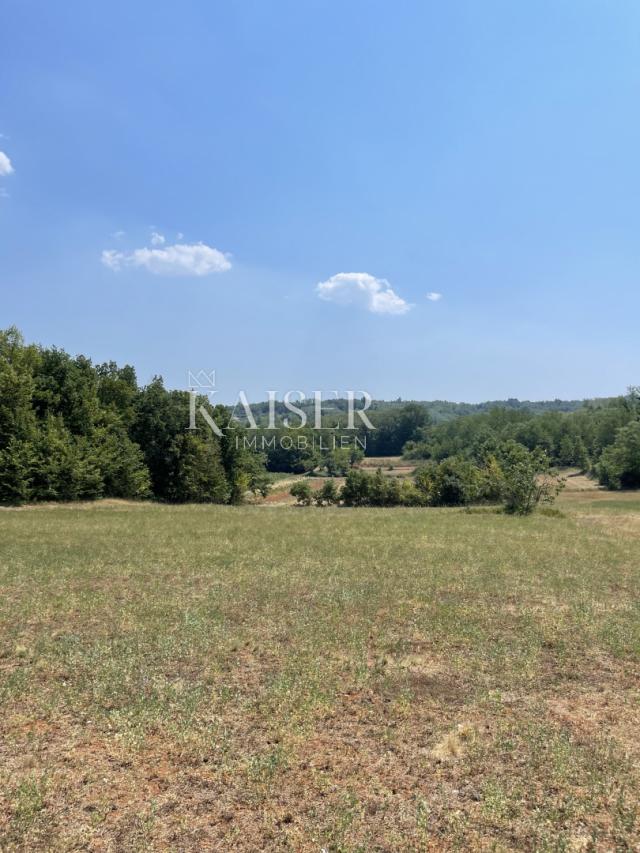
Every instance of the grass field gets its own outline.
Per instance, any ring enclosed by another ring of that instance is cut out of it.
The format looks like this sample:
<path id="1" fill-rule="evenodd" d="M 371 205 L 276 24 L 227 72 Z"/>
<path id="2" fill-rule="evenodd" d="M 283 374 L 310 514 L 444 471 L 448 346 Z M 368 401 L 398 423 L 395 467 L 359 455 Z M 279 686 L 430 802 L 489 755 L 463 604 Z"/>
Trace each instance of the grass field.
<path id="1" fill-rule="evenodd" d="M 285 506 L 212 507 L 103 504 L 0 511 L 0 849 L 5 850 L 204 850 L 387 851 L 410 850 L 638 850 L 640 786 L 640 495 L 609 495 L 577 482 L 557 505 L 563 514 L 514 519 L 490 511 L 301 509 Z"/>

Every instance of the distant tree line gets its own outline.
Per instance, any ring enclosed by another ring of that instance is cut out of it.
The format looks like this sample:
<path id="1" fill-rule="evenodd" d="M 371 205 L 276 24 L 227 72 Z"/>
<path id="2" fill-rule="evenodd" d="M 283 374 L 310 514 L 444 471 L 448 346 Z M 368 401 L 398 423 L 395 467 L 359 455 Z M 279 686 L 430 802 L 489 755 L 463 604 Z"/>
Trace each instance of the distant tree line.
<path id="1" fill-rule="evenodd" d="M 541 414 L 545 412 L 572 412 L 584 406 L 584 400 L 575 400 L 567 401 L 558 399 L 545 401 L 523 401 L 513 398 L 504 400 L 475 403 L 454 402 L 441 400 L 429 401 L 403 400 L 399 398 L 391 401 L 373 400 L 366 413 L 374 423 L 381 414 L 403 409 L 409 406 L 425 410 L 431 423 L 437 424 L 455 419 L 462 416 L 487 412 L 497 408 L 513 410 L 524 410 L 532 414 Z M 323 410 L 329 423 L 334 423 L 348 411 L 348 400 L 344 398 L 330 399 L 323 400 Z M 266 401 L 251 404 L 251 409 L 258 424 L 266 425 L 268 420 L 270 404 Z M 283 418 L 292 415 L 283 402 L 276 400 L 273 405 L 276 421 L 281 423 Z M 294 404 L 308 415 L 309 421 L 314 419 L 314 400 L 310 398 Z M 238 416 L 242 417 L 242 411 L 237 411 Z"/>
<path id="2" fill-rule="evenodd" d="M 497 409 L 528 418 L 545 413 L 567 413 L 575 411 L 584 405 L 584 401 L 551 401 L 529 402 L 512 399 L 478 404 L 456 403 L 444 401 L 403 401 L 398 399 L 393 401 L 374 400 L 366 411 L 367 417 L 375 427 L 374 431 L 369 430 L 357 419 L 355 434 L 365 447 L 365 456 L 393 456 L 402 454 L 408 441 L 421 439 L 423 428 L 449 423 L 469 415 L 489 413 Z M 278 445 L 271 450 L 267 449 L 267 463 L 269 470 L 299 473 L 322 465 L 323 452 L 309 440 L 306 448 L 291 448 L 290 453 Z M 272 415 L 275 420 L 275 429 L 268 429 L 270 414 L 268 402 L 251 403 L 251 410 L 258 426 L 265 435 L 281 435 L 290 432 L 284 426 L 285 419 L 296 420 L 282 401 L 274 401 Z M 344 431 L 347 421 L 348 399 L 323 399 L 321 423 L 328 436 L 338 427 Z M 294 403 L 308 417 L 306 426 L 292 430 L 296 435 L 312 437 L 315 420 L 315 402 L 308 399 Z M 247 423 L 242 408 L 233 411 L 241 423 Z M 360 400 L 357 407 L 362 408 L 365 401 Z"/>
<path id="3" fill-rule="evenodd" d="M 598 402 L 587 402 L 579 409 L 569 412 L 553 411 L 535 414 L 525 409 L 495 408 L 488 412 L 461 417 L 449 422 L 421 427 L 404 447 L 404 456 L 413 460 L 431 460 L 437 462 L 453 457 L 459 457 L 481 464 L 506 441 L 513 441 L 531 451 L 543 451 L 552 465 L 558 467 L 575 467 L 596 477 L 602 485 L 612 489 L 640 487 L 640 389 L 631 387 L 627 395 Z"/>
<path id="4" fill-rule="evenodd" d="M 134 369 L 111 362 L 94 366 L 85 356 L 72 357 L 60 349 L 26 345 L 15 327 L 0 333 L 0 503 L 17 504 L 29 501 L 73 501 L 104 497 L 133 498 L 147 497 L 165 501 L 239 503 L 248 489 L 265 492 L 267 479 L 262 455 L 247 451 L 235 438 L 242 430 L 240 424 L 218 437 L 208 428 L 189 431 L 189 392 L 166 390 L 160 377 L 145 387 L 138 386 Z M 222 406 L 211 412 L 222 424 L 231 414 Z"/>

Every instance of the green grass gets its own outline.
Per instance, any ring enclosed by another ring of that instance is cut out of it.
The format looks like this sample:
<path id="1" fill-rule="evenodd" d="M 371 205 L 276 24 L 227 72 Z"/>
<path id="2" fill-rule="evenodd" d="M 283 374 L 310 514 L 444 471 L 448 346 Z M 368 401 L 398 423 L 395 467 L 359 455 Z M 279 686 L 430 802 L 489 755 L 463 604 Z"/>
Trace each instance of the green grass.
<path id="1" fill-rule="evenodd" d="M 30 509 L 0 512 L 0 784 L 0 849 L 265 849 L 333 851 L 451 849 L 633 849 L 640 841 L 636 810 L 638 795 L 640 502 L 631 495 L 609 500 L 563 499 L 562 515 L 525 518 L 453 510 L 184 507 L 121 504 Z"/>

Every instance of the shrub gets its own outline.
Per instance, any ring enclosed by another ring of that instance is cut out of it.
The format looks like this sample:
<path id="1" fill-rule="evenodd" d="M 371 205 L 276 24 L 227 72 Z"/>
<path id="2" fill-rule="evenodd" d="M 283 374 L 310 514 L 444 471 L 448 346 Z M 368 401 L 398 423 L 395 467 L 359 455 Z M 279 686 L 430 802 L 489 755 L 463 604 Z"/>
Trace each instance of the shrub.
<path id="1" fill-rule="evenodd" d="M 399 480 L 395 478 L 389 477 L 385 477 L 379 468 L 373 477 L 369 477 L 368 494 L 368 501 L 371 506 L 396 506 L 402 504 L 402 498 Z"/>
<path id="2" fill-rule="evenodd" d="M 551 504 L 564 485 L 564 481 L 549 474 L 549 461 L 545 452 L 538 448 L 531 451 L 515 441 L 508 441 L 501 447 L 500 454 L 504 476 L 502 495 L 505 511 L 512 514 L 525 515 L 529 514 L 541 503 Z"/>
<path id="3" fill-rule="evenodd" d="M 331 505 L 339 503 L 339 497 L 338 490 L 335 484 L 334 480 L 330 479 L 325 482 L 320 490 L 315 494 L 315 501 L 318 506 Z"/>
<path id="4" fill-rule="evenodd" d="M 310 506 L 312 502 L 313 498 L 311 486 L 307 481 L 303 480 L 297 482 L 291 487 L 290 492 L 291 495 L 296 498 L 298 505 L 305 506 Z"/>
<path id="5" fill-rule="evenodd" d="M 352 469 L 348 474 L 344 485 L 341 491 L 341 498 L 346 506 L 364 506 L 369 504 L 369 501 L 372 477 L 362 470 L 356 469 Z"/>
<path id="6" fill-rule="evenodd" d="M 402 505 L 412 507 L 427 506 L 424 493 L 419 489 L 417 487 L 415 483 L 408 479 L 403 479 L 400 484 L 401 502 Z"/>
<path id="7" fill-rule="evenodd" d="M 460 456 L 454 456 L 444 460 L 438 464 L 433 464 L 419 470 L 416 475 L 416 486 L 424 495 L 426 503 L 433 506 L 464 506 L 470 504 L 479 497 L 481 489 L 481 480 L 480 471 L 476 465 Z"/>

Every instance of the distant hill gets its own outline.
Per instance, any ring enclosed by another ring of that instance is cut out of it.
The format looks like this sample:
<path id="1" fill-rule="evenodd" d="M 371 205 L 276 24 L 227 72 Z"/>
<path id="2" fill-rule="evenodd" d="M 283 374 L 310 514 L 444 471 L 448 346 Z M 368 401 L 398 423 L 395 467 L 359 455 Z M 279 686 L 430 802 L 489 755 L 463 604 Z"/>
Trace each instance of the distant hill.
<path id="1" fill-rule="evenodd" d="M 551 411 L 562 412 L 572 412 L 582 407 L 588 402 L 596 402 L 585 400 L 571 400 L 567 401 L 558 399 L 542 401 L 519 400 L 515 398 L 504 400 L 495 400 L 472 404 L 473 403 L 442 401 L 438 400 L 432 401 L 419 401 L 428 411 L 434 423 L 444 422 L 460 416 L 485 412 L 497 408 L 503 408 L 515 410 L 526 410 L 536 414 L 540 414 Z M 395 405 L 404 405 L 396 402 Z M 385 403 L 383 407 L 390 405 Z"/>
<path id="2" fill-rule="evenodd" d="M 476 403 L 454 402 L 443 400 L 422 401 L 418 400 L 406 400 L 399 398 L 393 401 L 373 400 L 369 411 L 380 411 L 398 409 L 410 404 L 425 407 L 434 423 L 443 423 L 461 416 L 485 412 L 498 408 L 529 411 L 535 414 L 540 414 L 553 411 L 566 413 L 575 411 L 588 403 L 605 403 L 608 399 L 586 400 L 562 400 L 558 399 L 542 401 L 519 400 L 514 398 Z M 347 411 L 347 399 L 323 400 L 323 414 L 328 415 L 332 411 Z M 268 416 L 268 402 L 251 403 L 252 411 L 259 422 Z M 312 416 L 314 404 L 313 399 L 307 399 L 300 402 L 293 400 L 293 404 Z M 275 410 L 277 418 L 290 414 L 281 401 L 276 401 Z M 241 409 L 237 413 L 243 420 Z"/>

